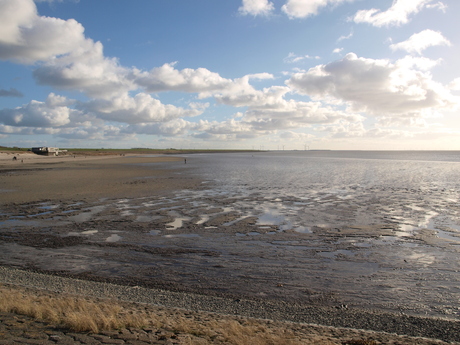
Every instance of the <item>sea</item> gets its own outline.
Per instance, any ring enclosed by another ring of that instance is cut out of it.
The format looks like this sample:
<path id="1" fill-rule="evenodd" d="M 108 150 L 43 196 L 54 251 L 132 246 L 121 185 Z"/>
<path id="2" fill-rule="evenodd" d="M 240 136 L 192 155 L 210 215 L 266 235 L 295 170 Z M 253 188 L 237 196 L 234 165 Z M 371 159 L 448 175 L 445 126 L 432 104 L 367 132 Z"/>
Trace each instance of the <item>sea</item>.
<path id="1" fill-rule="evenodd" d="M 0 263 L 23 265 L 29 261 L 42 269 L 52 269 L 111 277 L 130 277 L 152 283 L 164 282 L 182 290 L 208 294 L 289 301 L 294 303 L 342 308 L 363 308 L 414 315 L 460 320 L 460 151 L 283 151 L 188 154 L 173 162 L 147 163 L 153 170 L 166 169 L 171 175 L 151 174 L 161 184 L 164 178 L 195 179 L 202 182 L 198 188 L 179 190 L 165 194 L 156 192 L 141 198 L 108 199 L 65 206 L 48 202 L 23 206 L 47 212 L 20 217 L 14 216 L 2 225 L 28 233 L 31 227 L 45 237 L 52 233 L 61 236 L 79 236 L 90 242 L 85 246 L 69 246 L 65 248 L 36 248 L 5 243 L 1 247 Z M 92 244 L 105 242 L 104 246 L 95 250 Z M 69 214 L 58 212 L 67 206 Z"/>
<path id="2" fill-rule="evenodd" d="M 360 299 L 372 300 L 372 305 L 380 309 L 398 310 L 402 312 L 459 318 L 460 312 L 460 151 L 287 151 L 199 154 L 185 155 L 186 161 L 178 163 L 178 175 L 199 177 L 204 181 L 201 190 L 184 191 L 180 198 L 223 207 L 225 212 L 237 212 L 238 218 L 224 225 L 228 226 L 250 217 L 255 218 L 260 230 L 236 235 L 253 241 L 253 250 L 267 251 L 266 243 L 270 243 L 273 252 L 292 257 L 289 265 L 301 266 L 303 257 L 319 257 L 323 275 L 315 281 L 310 279 L 307 285 L 319 291 L 326 288 L 341 294 L 344 303 L 364 303 Z M 297 273 L 305 279 L 318 272 L 300 268 Z M 258 236 L 277 235 L 276 240 L 258 241 Z M 301 278 L 297 281 L 294 273 L 291 283 L 301 285 Z M 203 215 L 201 225 L 210 219 Z M 280 233 L 287 236 L 285 241 L 279 237 Z M 300 236 L 298 241 L 291 236 Z"/>

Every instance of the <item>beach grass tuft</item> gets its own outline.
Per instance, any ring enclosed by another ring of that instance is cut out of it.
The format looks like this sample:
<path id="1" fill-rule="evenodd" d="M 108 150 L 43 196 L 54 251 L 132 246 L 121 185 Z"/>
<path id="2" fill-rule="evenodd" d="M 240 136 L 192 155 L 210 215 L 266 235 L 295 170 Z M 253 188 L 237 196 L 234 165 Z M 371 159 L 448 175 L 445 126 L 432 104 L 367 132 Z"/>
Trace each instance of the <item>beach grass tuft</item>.
<path id="1" fill-rule="evenodd" d="M 191 344 L 210 344 L 214 343 L 237 344 L 268 344 L 291 345 L 305 344 L 292 331 L 286 330 L 273 329 L 255 320 L 235 320 L 222 318 L 199 320 L 185 316 L 179 312 L 156 314 L 140 307 L 136 310 L 124 307 L 116 301 L 93 300 L 85 298 L 70 296 L 48 295 L 44 292 L 38 293 L 17 287 L 4 286 L 0 285 L 0 312 L 9 312 L 29 316 L 38 320 L 50 322 L 75 332 L 87 332 L 96 333 L 108 330 L 119 330 L 125 328 L 135 328 L 152 327 L 175 333 L 180 333 L 189 338 Z"/>
<path id="2" fill-rule="evenodd" d="M 210 313 L 202 313 L 179 309 L 173 309 L 94 298 L 66 295 L 42 290 L 28 289 L 17 286 L 0 285 L 0 312 L 14 313 L 31 317 L 41 321 L 46 321 L 57 326 L 74 332 L 97 333 L 104 331 L 113 331 L 127 329 L 149 330 L 155 334 L 165 334 L 180 335 L 181 340 L 180 344 L 191 344 L 196 345 L 217 344 L 286 345 L 374 345 L 383 343 L 364 337 L 345 336 L 343 329 L 341 335 L 321 332 L 319 328 L 311 327 L 308 331 L 301 325 L 294 326 L 289 323 L 278 322 L 233 316 L 227 316 Z M 418 342 L 410 342 L 410 344 L 421 344 Z"/>
<path id="3" fill-rule="evenodd" d="M 0 311 L 5 312 L 12 312 L 17 314 L 30 316 L 36 319 L 51 322 L 76 332 L 91 332 L 95 333 L 105 330 L 109 330 L 130 327 L 143 327 L 147 322 L 144 315 L 132 314 L 128 313 L 116 303 L 102 302 L 93 301 L 78 297 L 63 296 L 59 297 L 55 297 L 43 295 L 36 295 L 8 287 L 0 286 Z"/>

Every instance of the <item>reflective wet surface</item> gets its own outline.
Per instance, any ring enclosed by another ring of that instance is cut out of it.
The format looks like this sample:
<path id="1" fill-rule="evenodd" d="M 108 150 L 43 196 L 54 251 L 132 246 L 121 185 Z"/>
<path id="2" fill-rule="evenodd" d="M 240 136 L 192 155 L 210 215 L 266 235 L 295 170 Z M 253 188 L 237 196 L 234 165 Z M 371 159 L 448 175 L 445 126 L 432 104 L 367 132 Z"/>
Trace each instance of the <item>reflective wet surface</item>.
<path id="1" fill-rule="evenodd" d="M 206 178 L 201 189 L 180 191 L 173 195 L 159 195 L 138 199 L 104 200 L 90 204 L 77 200 L 66 203 L 43 202 L 21 205 L 5 205 L 1 211 L 0 230 L 0 263 L 50 271 L 60 271 L 82 276 L 97 276 L 138 284 L 210 294 L 284 300 L 313 304 L 381 309 L 412 314 L 459 318 L 460 308 L 460 224 L 459 211 L 460 163 L 448 161 L 370 159 L 318 157 L 305 161 L 296 156 L 287 161 L 282 157 L 273 158 L 281 162 L 268 164 L 268 158 L 243 155 L 234 159 L 210 157 L 187 157 L 187 166 L 178 174 L 196 174 Z"/>

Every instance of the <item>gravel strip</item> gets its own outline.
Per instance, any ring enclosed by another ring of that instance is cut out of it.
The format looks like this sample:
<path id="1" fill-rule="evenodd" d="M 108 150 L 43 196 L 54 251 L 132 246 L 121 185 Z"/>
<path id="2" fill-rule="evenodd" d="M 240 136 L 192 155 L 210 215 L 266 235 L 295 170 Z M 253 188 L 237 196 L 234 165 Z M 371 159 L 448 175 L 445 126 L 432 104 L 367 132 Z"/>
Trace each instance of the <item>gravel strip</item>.
<path id="1" fill-rule="evenodd" d="M 367 330 L 443 340 L 447 342 L 460 342 L 460 321 L 410 316 L 402 314 L 396 314 L 349 309 L 345 308 L 341 309 L 311 306 L 274 301 L 256 301 L 244 299 L 230 299 L 187 293 L 174 292 L 162 290 L 102 283 L 43 274 L 0 266 L 0 283 L 10 284 L 62 293 L 82 295 L 98 298 L 109 298 L 129 302 L 143 303 L 171 308 L 178 308 L 196 311 L 202 311 L 272 320 L 285 321 Z"/>

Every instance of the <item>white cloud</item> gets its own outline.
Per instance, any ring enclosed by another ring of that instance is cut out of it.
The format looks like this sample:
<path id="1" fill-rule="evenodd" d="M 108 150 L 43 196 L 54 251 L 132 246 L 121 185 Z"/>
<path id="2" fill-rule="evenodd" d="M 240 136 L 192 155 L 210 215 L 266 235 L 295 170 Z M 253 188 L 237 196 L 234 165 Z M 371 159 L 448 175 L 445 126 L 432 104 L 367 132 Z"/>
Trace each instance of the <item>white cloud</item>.
<path id="1" fill-rule="evenodd" d="M 443 59 L 433 60 L 428 58 L 422 57 L 416 57 L 408 55 L 398 60 L 395 63 L 399 70 L 403 71 L 406 70 L 410 70 L 414 69 L 422 71 L 428 71 L 441 63 Z"/>
<path id="2" fill-rule="evenodd" d="M 242 5 L 239 9 L 239 12 L 243 15 L 250 15 L 257 16 L 259 15 L 266 16 L 270 15 L 273 11 L 274 7 L 273 3 L 268 1 L 269 0 L 242 0 Z"/>
<path id="3" fill-rule="evenodd" d="M 80 112 L 66 106 L 75 102 L 67 99 L 65 97 L 57 96 L 51 93 L 45 102 L 41 102 L 33 100 L 29 103 L 14 109 L 4 109 L 0 110 L 0 122 L 9 126 L 34 127 L 60 127 L 69 125 L 73 116 L 78 116 Z"/>
<path id="4" fill-rule="evenodd" d="M 447 10 L 447 5 L 446 5 L 440 1 L 434 4 L 428 4 L 427 7 L 429 9 L 438 9 L 444 12 Z"/>
<path id="5" fill-rule="evenodd" d="M 32 0 L 2 0 L 0 3 L 0 59 L 5 60 L 14 60 L 23 63 L 32 64 L 37 61 L 45 61 L 59 55 L 66 54 L 72 51 L 77 47 L 83 45 L 87 40 L 84 36 L 84 29 L 81 24 L 72 19 L 66 20 L 48 17 L 38 16 L 36 6 Z"/>
<path id="6" fill-rule="evenodd" d="M 343 40 L 347 40 L 352 38 L 354 34 L 352 30 L 349 35 L 345 36 L 344 35 L 340 36 L 337 40 L 337 42 L 339 42 Z"/>
<path id="7" fill-rule="evenodd" d="M 129 70 L 120 66 L 117 60 L 104 57 L 102 44 L 85 37 L 83 25 L 72 19 L 66 20 L 38 15 L 36 6 L 32 0 L 1 0 L 0 5 L 0 59 L 30 64 L 41 63 L 34 72 L 34 76 L 39 84 L 52 86 L 61 89 L 77 90 L 85 93 L 91 97 L 110 97 L 137 88 L 127 77 Z"/>
<path id="8" fill-rule="evenodd" d="M 383 127 L 393 127 L 401 128 L 405 127 L 416 128 L 416 127 L 423 128 L 428 128 L 427 120 L 423 117 L 397 117 L 399 118 L 391 117 L 382 117 L 378 118 L 377 125 Z"/>
<path id="9" fill-rule="evenodd" d="M 291 100 L 278 103 L 278 105 L 270 107 L 250 107 L 243 118 L 244 121 L 252 124 L 256 128 L 268 130 L 293 129 L 301 127 L 308 127 L 315 124 L 326 124 L 335 123 L 341 120 L 345 120 L 348 122 L 354 122 L 363 120 L 362 116 L 338 110 L 330 106 L 325 106 L 320 102 L 299 102 Z"/>
<path id="10" fill-rule="evenodd" d="M 108 121 L 116 121 L 122 123 L 133 124 L 140 123 L 165 122 L 182 117 L 191 117 L 200 115 L 208 107 L 208 103 L 202 104 L 203 103 L 191 104 L 189 109 L 186 109 L 167 104 L 162 104 L 159 100 L 154 98 L 150 95 L 145 93 L 139 93 L 132 97 L 126 94 L 109 100 L 97 99 L 81 105 L 80 107 L 88 112 L 94 113 L 99 118 Z"/>
<path id="11" fill-rule="evenodd" d="M 119 143 L 121 141 L 135 139 L 135 136 L 131 133 L 124 133 L 123 128 L 111 125 L 93 125 L 95 126 L 90 126 L 70 128 L 65 128 L 61 129 L 54 134 L 55 136 L 69 140 L 70 142 L 74 142 L 78 143 L 84 141 L 89 141 L 87 140 L 95 141 L 97 140 L 106 142 L 112 140 Z"/>
<path id="12" fill-rule="evenodd" d="M 353 20 L 357 23 L 367 23 L 377 27 L 394 25 L 398 26 L 409 22 L 409 16 L 416 14 L 425 8 L 434 8 L 429 4 L 434 0 L 394 0 L 392 6 L 387 11 L 383 11 L 374 8 L 369 10 L 361 10 L 356 13 Z"/>
<path id="13" fill-rule="evenodd" d="M 298 56 L 295 54 L 291 52 L 292 53 L 289 53 L 287 57 L 283 59 L 283 62 L 288 63 L 296 63 L 300 62 L 304 60 L 319 59 L 321 58 L 318 56 L 312 56 L 308 55 Z"/>
<path id="14" fill-rule="evenodd" d="M 449 82 L 448 88 L 449 86 L 449 89 L 456 91 L 460 91 L 460 77 L 455 79 L 450 83 Z"/>
<path id="15" fill-rule="evenodd" d="M 183 119 L 174 119 L 169 121 L 160 123 L 144 123 L 131 125 L 124 129 L 123 132 L 135 134 L 158 135 L 166 137 L 171 137 L 185 134 L 189 130 L 195 126 L 193 124 Z"/>
<path id="16" fill-rule="evenodd" d="M 287 0 L 286 4 L 282 6 L 282 11 L 288 15 L 291 19 L 296 18 L 305 18 L 309 16 L 317 15 L 320 8 L 330 5 L 338 5 L 346 1 L 355 1 L 353 0 Z"/>
<path id="17" fill-rule="evenodd" d="M 410 53 L 415 53 L 422 54 L 422 51 L 430 47 L 435 46 L 443 45 L 450 46 L 451 44 L 449 40 L 448 40 L 439 32 L 427 29 L 420 32 L 412 35 L 408 40 L 395 44 L 390 45 L 390 47 L 393 51 L 396 50 L 402 50 L 406 51 Z"/>
<path id="18" fill-rule="evenodd" d="M 340 60 L 324 65 L 319 65 L 304 73 L 295 73 L 286 84 L 299 93 L 318 99 L 331 102 L 342 102 L 351 106 L 351 110 L 366 112 L 370 114 L 392 116 L 408 115 L 415 117 L 428 109 L 452 109 L 459 105 L 459 100 L 451 94 L 449 90 L 433 80 L 431 74 L 425 70 L 428 66 L 427 59 L 403 59 L 393 63 L 387 60 L 379 60 L 359 58 L 354 54 L 350 53 Z"/>
<path id="19" fill-rule="evenodd" d="M 279 138 L 283 139 L 283 141 L 286 140 L 298 143 L 300 141 L 306 141 L 310 139 L 314 138 L 314 136 L 310 134 L 305 133 L 301 133 L 290 131 L 286 131 L 279 134 Z"/>
<path id="20" fill-rule="evenodd" d="M 187 68 L 182 70 L 178 70 L 174 68 L 175 63 L 169 63 L 159 67 L 157 67 L 148 72 L 136 70 L 133 71 L 133 81 L 139 86 L 145 88 L 145 90 L 149 92 L 172 91 L 197 92 L 201 92 L 218 90 L 228 86 L 231 82 L 231 80 L 223 78 L 218 74 L 210 71 L 204 68 L 192 69 Z"/>
<path id="21" fill-rule="evenodd" d="M 76 90 L 86 93 L 89 97 L 108 98 L 121 95 L 127 91 L 136 89 L 138 87 L 128 78 L 131 72 L 130 70 L 119 65 L 117 60 L 104 57 L 102 43 L 88 40 L 82 46 L 78 47 L 70 54 L 49 61 L 34 71 L 34 76 L 38 83 L 44 85 L 50 85 L 59 89 Z"/>
<path id="22" fill-rule="evenodd" d="M 264 106 L 268 107 L 283 101 L 283 96 L 290 90 L 284 86 L 275 86 L 261 90 L 256 90 L 253 86 L 249 84 L 249 76 L 245 76 L 234 81 L 229 87 L 213 95 L 216 100 L 220 103 L 236 107 L 251 106 Z"/>
<path id="23" fill-rule="evenodd" d="M 249 123 L 239 120 L 232 119 L 222 122 L 217 122 L 201 121 L 195 125 L 195 130 L 199 133 L 194 134 L 193 137 L 209 140 L 238 140 L 255 138 L 270 133 L 270 131 L 257 129 Z"/>

